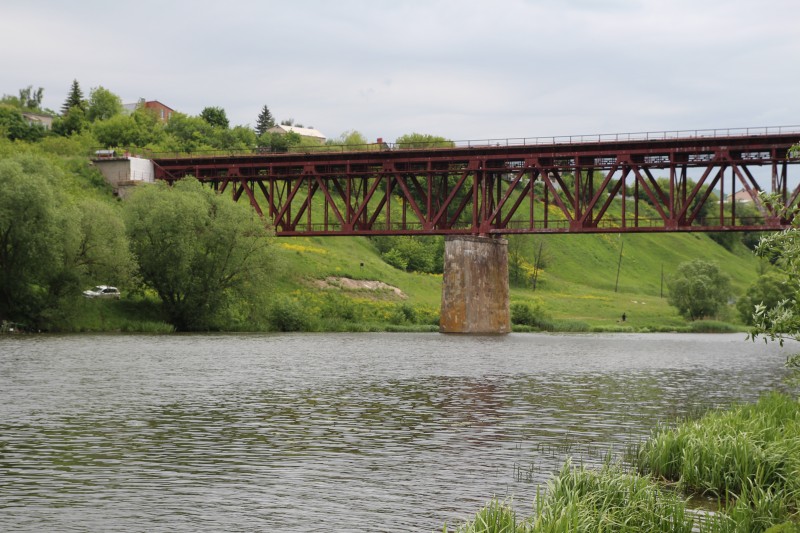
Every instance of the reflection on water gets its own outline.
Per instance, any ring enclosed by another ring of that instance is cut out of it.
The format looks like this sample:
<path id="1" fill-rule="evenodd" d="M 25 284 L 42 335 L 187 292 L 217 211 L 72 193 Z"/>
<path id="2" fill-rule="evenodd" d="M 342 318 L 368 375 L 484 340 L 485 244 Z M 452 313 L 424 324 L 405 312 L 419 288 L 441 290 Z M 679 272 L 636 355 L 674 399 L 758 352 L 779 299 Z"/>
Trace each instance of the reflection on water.
<path id="1" fill-rule="evenodd" d="M 744 341 L 743 335 L 511 335 L 507 337 L 456 337 L 433 334 L 302 334 L 294 335 L 96 336 L 0 338 L 0 530 L 57 531 L 254 531 L 436 531 L 475 512 L 491 496 L 511 496 L 526 515 L 536 491 L 570 454 L 590 463 L 644 435 L 658 422 L 739 399 L 750 400 L 779 383 L 787 350 Z"/>

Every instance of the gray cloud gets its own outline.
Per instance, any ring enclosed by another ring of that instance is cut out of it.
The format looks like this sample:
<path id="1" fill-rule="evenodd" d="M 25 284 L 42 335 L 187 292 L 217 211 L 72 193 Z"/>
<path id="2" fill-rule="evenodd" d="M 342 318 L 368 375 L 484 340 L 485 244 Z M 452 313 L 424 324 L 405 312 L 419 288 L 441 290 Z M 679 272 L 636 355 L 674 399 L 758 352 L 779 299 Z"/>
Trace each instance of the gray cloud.
<path id="1" fill-rule="evenodd" d="M 252 124 L 265 103 L 279 119 L 292 117 L 333 137 L 353 128 L 372 138 L 392 139 L 411 131 L 439 134 L 455 139 L 516 137 L 559 134 L 772 125 L 800 123 L 800 105 L 795 95 L 800 76 L 790 63 L 800 48 L 796 34 L 797 8 L 790 1 L 595 1 L 517 0 L 497 1 L 319 1 L 79 2 L 7 0 L 0 9 L 0 92 L 12 94 L 28 84 L 45 87 L 45 105 L 58 110 L 74 77 L 86 91 L 101 84 L 131 102 L 140 97 L 157 99 L 181 111 L 196 115 L 206 106 L 224 106 L 233 124 Z"/>

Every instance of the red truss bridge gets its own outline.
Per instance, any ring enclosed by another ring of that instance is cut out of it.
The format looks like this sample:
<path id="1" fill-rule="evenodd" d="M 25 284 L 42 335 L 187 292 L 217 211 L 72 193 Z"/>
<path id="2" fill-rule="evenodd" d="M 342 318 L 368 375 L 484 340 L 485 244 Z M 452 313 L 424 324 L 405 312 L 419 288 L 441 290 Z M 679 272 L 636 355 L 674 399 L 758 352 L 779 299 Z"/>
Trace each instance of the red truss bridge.
<path id="1" fill-rule="evenodd" d="M 171 183 L 189 175 L 236 199 L 248 201 L 257 212 L 271 221 L 278 236 L 317 235 L 483 235 L 525 233 L 665 232 L 688 231 L 754 231 L 783 229 L 792 221 L 759 195 L 762 191 L 776 194 L 787 206 L 796 206 L 800 192 L 800 176 L 795 176 L 800 159 L 793 155 L 792 146 L 800 142 L 800 127 L 781 127 L 457 142 L 453 146 L 409 149 L 372 144 L 363 150 L 343 152 L 329 146 L 303 153 L 154 158 L 156 177 Z"/>

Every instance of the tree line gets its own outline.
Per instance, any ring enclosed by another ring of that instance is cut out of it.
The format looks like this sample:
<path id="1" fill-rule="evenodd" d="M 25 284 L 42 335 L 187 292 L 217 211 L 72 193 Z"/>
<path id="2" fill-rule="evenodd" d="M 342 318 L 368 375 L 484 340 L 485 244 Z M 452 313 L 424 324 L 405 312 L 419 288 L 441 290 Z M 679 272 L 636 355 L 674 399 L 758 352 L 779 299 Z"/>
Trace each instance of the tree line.
<path id="1" fill-rule="evenodd" d="M 196 116 L 176 112 L 165 122 L 154 111 L 139 104 L 134 111 L 126 113 L 120 97 L 102 86 L 91 89 L 87 99 L 77 80 L 73 80 L 66 98 L 59 112 L 42 108 L 43 88 L 34 89 L 31 85 L 19 90 L 19 95 L 4 95 L 0 101 L 0 136 L 12 140 L 35 142 L 51 135 L 81 139 L 84 146 L 109 148 L 141 149 L 156 153 L 163 152 L 191 153 L 220 150 L 232 151 L 262 149 L 273 151 L 281 151 L 312 146 L 316 148 L 347 146 L 356 149 L 366 149 L 370 143 L 362 134 L 354 130 L 346 131 L 337 138 L 327 140 L 323 145 L 319 141 L 292 133 L 284 134 L 267 131 L 278 123 L 267 106 L 263 106 L 255 120 L 255 128 L 248 125 L 231 125 L 224 108 L 217 106 L 207 106 Z M 396 141 L 401 147 L 412 148 L 421 145 L 446 145 L 452 143 L 443 137 L 413 133 L 401 136 Z M 39 124 L 27 122 L 23 116 L 25 112 L 39 113 L 53 117 L 52 129 L 48 131 Z M 283 125 L 304 127 L 290 118 L 279 122 Z"/>

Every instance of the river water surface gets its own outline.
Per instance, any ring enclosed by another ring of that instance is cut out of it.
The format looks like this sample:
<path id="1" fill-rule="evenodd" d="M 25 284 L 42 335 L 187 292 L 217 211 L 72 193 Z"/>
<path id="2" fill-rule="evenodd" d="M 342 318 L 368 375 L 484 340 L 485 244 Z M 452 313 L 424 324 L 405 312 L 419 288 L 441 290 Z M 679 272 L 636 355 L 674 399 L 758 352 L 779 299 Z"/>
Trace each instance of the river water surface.
<path id="1" fill-rule="evenodd" d="M 492 496 L 511 497 L 522 514 L 529 515 L 538 484 L 544 484 L 568 457 L 591 464 L 609 450 L 622 454 L 628 441 L 644 438 L 657 423 L 737 400 L 750 400 L 780 384 L 788 348 L 745 341 L 743 335 L 572 335 L 514 334 L 503 337 L 444 336 L 437 334 L 279 334 L 162 336 L 125 335 L 0 337 L 0 531 L 441 531 L 443 523 L 456 524 L 478 510 Z"/>

